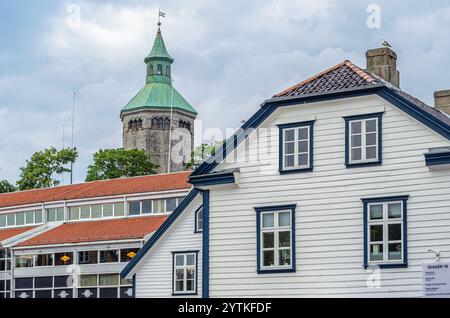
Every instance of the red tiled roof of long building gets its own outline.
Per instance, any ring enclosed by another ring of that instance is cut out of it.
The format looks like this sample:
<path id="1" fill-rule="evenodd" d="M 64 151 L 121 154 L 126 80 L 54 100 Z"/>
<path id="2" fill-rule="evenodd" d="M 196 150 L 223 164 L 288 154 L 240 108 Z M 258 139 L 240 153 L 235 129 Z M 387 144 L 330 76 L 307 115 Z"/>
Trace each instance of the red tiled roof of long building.
<path id="1" fill-rule="evenodd" d="M 122 219 L 117 219 L 98 221 L 91 221 L 71 223 L 66 223 L 45 232 L 21 243 L 16 246 L 23 246 L 21 247 L 39 246 L 82 243 L 93 242 L 100 242 L 121 240 L 134 239 L 142 239 L 147 235 L 156 231 L 159 227 L 167 218 L 167 216 L 150 216 L 146 217 L 138 217 Z"/>
<path id="2" fill-rule="evenodd" d="M 79 184 L 56 187 L 9 193 L 0 194 L 0 207 L 7 207 L 57 201 L 80 199 L 132 194 L 175 190 L 190 189 L 191 185 L 188 182 L 188 176 L 192 173 L 190 172 L 183 172 L 167 174 L 152 175 L 139 177 L 125 178 L 91 182 Z"/>
<path id="3" fill-rule="evenodd" d="M 0 232 L 0 241 L 3 241 L 8 239 L 26 232 L 31 230 L 35 228 L 37 226 L 30 226 L 26 227 L 15 228 L 5 229 L 1 229 Z"/>

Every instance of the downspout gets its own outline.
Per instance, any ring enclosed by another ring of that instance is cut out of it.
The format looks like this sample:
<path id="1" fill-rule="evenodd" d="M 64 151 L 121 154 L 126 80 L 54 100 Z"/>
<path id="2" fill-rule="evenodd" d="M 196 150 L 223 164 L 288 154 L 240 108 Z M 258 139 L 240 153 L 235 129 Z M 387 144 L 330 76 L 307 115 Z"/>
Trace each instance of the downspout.
<path id="1" fill-rule="evenodd" d="M 203 202 L 203 230 L 202 235 L 203 233 L 202 242 L 202 298 L 209 298 L 209 194 L 210 194 L 209 190 L 202 190 Z"/>

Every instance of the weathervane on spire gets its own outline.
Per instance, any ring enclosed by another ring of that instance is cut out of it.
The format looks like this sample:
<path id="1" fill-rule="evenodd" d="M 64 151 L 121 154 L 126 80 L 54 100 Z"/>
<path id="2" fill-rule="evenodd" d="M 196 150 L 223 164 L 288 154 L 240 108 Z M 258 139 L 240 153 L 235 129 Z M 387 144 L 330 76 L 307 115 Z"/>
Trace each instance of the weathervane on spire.
<path id="1" fill-rule="evenodd" d="M 158 19 L 158 31 L 162 31 L 160 30 L 161 22 L 161 17 L 165 18 L 164 17 L 167 15 L 159 9 L 158 12 L 159 10 Z"/>

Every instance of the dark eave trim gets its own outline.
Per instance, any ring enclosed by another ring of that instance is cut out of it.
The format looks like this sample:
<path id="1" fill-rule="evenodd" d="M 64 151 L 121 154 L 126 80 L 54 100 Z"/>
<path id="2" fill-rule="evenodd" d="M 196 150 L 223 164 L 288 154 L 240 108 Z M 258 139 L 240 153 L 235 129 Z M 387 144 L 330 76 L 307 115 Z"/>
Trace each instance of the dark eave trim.
<path id="1" fill-rule="evenodd" d="M 217 185 L 232 184 L 236 183 L 235 176 L 233 172 L 226 172 L 224 173 L 219 173 L 209 174 L 194 176 L 189 177 L 189 183 L 191 183 L 194 187 L 205 186 L 212 186 Z"/>
<path id="2" fill-rule="evenodd" d="M 424 154 L 426 165 L 427 166 L 432 166 L 450 164 L 450 150 L 449 152 L 431 153 L 426 153 Z"/>
<path id="3" fill-rule="evenodd" d="M 127 264 L 120 274 L 122 278 L 126 277 L 145 256 L 156 243 L 170 227 L 175 221 L 183 212 L 187 207 L 195 198 L 200 192 L 200 191 L 194 188 L 178 206 L 175 210 L 158 229 L 143 246 L 139 251 L 135 257 Z"/>

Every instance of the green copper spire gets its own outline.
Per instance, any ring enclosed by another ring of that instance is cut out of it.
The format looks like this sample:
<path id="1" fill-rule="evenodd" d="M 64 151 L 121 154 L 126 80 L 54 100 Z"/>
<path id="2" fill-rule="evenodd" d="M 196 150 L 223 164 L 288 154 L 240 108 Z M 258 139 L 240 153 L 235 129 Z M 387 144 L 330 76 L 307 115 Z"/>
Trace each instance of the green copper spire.
<path id="1" fill-rule="evenodd" d="M 145 59 L 147 67 L 146 84 L 130 102 L 122 109 L 122 113 L 132 111 L 144 109 L 168 109 L 173 108 L 188 112 L 192 114 L 197 114 L 196 110 L 192 107 L 172 85 L 171 71 L 171 67 L 174 60 L 169 54 L 166 48 L 161 32 L 160 27 L 161 23 L 158 21 L 158 29 L 151 52 Z"/>

